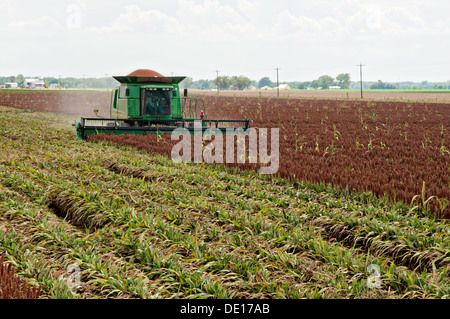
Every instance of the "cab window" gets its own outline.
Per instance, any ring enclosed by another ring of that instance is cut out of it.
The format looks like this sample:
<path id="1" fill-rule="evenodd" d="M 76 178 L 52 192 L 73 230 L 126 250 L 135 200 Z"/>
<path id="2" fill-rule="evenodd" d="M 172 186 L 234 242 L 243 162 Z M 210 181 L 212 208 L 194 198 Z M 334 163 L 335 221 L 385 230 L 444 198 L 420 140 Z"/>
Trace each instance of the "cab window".
<path id="1" fill-rule="evenodd" d="M 170 97 L 171 91 L 167 89 L 155 88 L 146 88 L 141 90 L 141 112 L 142 116 L 164 116 L 171 115 L 171 101 Z"/>

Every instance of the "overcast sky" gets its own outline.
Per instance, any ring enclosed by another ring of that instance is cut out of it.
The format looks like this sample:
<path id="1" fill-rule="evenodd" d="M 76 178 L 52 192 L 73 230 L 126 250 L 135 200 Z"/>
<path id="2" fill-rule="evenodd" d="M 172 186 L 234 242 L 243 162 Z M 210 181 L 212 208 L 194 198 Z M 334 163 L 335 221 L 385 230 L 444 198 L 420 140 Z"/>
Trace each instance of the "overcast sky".
<path id="1" fill-rule="evenodd" d="M 340 73 L 350 73 L 352 81 L 359 81 L 359 63 L 363 63 L 363 80 L 392 82 L 397 81 L 450 81 L 450 1 L 446 0 L 388 0 L 367 1 L 345 0 L 322 1 L 318 0 L 301 1 L 281 0 L 133 0 L 71 0 L 67 1 L 33 0 L 0 0 L 0 75 L 52 76 L 97 77 L 108 75 L 125 75 L 138 68 L 152 69 L 166 75 L 185 75 L 195 79 L 215 79 L 217 69 L 220 75 L 243 75 L 255 80 L 268 75 L 274 82 L 276 78 L 275 68 L 279 67 L 280 81 L 308 81 L 325 74 L 335 77 Z"/>

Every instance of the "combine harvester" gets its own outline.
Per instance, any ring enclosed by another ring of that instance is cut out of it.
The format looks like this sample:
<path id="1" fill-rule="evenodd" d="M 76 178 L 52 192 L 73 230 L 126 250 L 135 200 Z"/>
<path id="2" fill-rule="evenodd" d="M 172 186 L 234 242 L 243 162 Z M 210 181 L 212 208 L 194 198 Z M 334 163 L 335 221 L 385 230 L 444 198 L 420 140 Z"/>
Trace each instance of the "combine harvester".
<path id="1" fill-rule="evenodd" d="M 228 128 L 234 129 L 241 128 L 246 131 L 249 127 L 249 120 L 231 120 L 207 119 L 204 101 L 200 99 L 188 97 L 186 88 L 182 97 L 180 93 L 179 83 L 187 77 L 166 77 L 152 70 L 141 69 L 124 76 L 113 76 L 121 84 L 112 90 L 110 108 L 110 118 L 103 118 L 98 116 L 98 110 L 93 110 L 98 117 L 92 118 L 81 118 L 80 122 L 75 122 L 77 138 L 84 139 L 91 134 L 102 134 L 106 133 L 117 134 L 129 133 L 134 134 L 142 134 L 151 133 L 155 134 L 170 133 L 177 128 L 186 128 L 191 134 L 201 130 L 203 134 L 208 128 L 216 128 L 226 134 Z M 201 125 L 194 125 L 194 123 L 201 123 Z"/>

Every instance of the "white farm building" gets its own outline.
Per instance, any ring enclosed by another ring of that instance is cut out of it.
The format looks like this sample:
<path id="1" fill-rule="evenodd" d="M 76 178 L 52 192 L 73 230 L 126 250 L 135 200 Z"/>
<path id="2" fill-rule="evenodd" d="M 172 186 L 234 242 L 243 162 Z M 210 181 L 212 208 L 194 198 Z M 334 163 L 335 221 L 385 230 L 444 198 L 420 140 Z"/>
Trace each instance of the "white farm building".
<path id="1" fill-rule="evenodd" d="M 37 79 L 25 79 L 24 83 L 24 87 L 26 88 L 37 89 L 41 89 L 45 88 L 45 84 L 43 80 Z"/>

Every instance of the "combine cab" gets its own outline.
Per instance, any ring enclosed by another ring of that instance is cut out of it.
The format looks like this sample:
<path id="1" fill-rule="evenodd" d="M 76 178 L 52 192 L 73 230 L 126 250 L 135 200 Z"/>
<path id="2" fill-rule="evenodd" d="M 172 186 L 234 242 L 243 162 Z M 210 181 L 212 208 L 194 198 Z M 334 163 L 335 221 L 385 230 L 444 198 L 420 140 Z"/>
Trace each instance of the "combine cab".
<path id="1" fill-rule="evenodd" d="M 179 84 L 186 77 L 166 77 L 151 70 L 137 70 L 126 76 L 113 76 L 121 84 L 113 89 L 111 95 L 110 118 L 95 117 L 91 118 L 81 118 L 80 122 L 74 122 L 78 139 L 84 139 L 91 134 L 101 134 L 105 133 L 118 134 L 128 133 L 137 134 L 153 133 L 158 134 L 171 132 L 177 128 L 184 128 L 192 132 L 199 130 L 203 132 L 212 127 L 219 129 L 225 134 L 228 128 L 249 128 L 249 120 L 229 120 L 207 119 L 204 102 L 200 99 L 188 97 L 186 88 L 182 97 L 180 93 Z M 201 125 L 194 125 L 194 123 L 201 123 Z"/>

